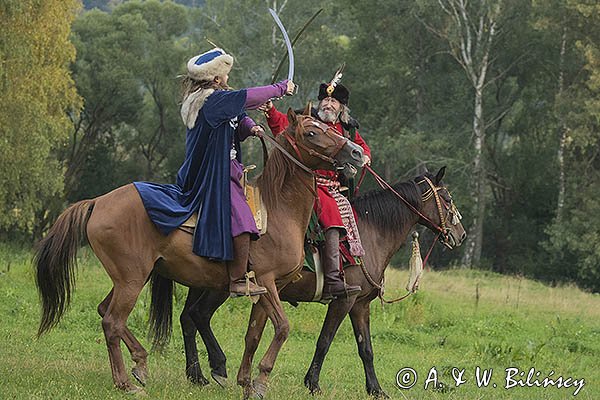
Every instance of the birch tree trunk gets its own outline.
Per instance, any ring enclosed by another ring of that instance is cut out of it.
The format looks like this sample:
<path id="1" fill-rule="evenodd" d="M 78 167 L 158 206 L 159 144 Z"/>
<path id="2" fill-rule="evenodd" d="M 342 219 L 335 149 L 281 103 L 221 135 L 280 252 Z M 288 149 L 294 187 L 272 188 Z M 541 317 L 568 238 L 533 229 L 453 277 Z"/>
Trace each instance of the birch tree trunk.
<path id="1" fill-rule="evenodd" d="M 559 145 L 557 153 L 557 158 L 559 166 L 559 186 L 556 213 L 556 223 L 560 224 L 562 220 L 565 199 L 566 185 L 565 163 L 564 156 L 567 139 L 568 131 L 566 124 L 564 115 L 561 113 L 559 128 Z M 561 43 L 559 63 L 558 98 L 561 99 L 564 92 L 564 73 L 565 57 L 567 34 L 567 28 L 565 23 L 561 39 Z"/>
<path id="2" fill-rule="evenodd" d="M 473 184 L 472 195 L 474 200 L 473 211 L 473 221 L 469 233 L 469 239 L 466 244 L 466 248 L 463 258 L 463 265 L 469 267 L 479 263 L 482 251 L 483 223 L 485 214 L 486 198 L 486 179 L 485 166 L 483 152 L 485 141 L 485 125 L 483 122 L 483 92 L 481 88 L 475 90 L 473 127 L 474 137 L 474 148 L 475 152 L 473 162 Z"/>
<path id="3" fill-rule="evenodd" d="M 481 258 L 483 238 L 483 223 L 487 197 L 486 170 L 484 153 L 486 133 L 485 128 L 484 95 L 487 82 L 487 74 L 490 63 L 490 51 L 496 35 L 497 20 L 501 11 L 501 1 L 480 0 L 470 5 L 467 0 L 438 0 L 439 5 L 449 17 L 449 29 L 430 29 L 448 42 L 451 54 L 454 58 L 463 68 L 474 89 L 473 134 L 473 168 L 472 193 L 474 201 L 472 212 L 472 224 L 469 229 L 462 262 L 465 267 L 470 267 L 479 263 Z"/>

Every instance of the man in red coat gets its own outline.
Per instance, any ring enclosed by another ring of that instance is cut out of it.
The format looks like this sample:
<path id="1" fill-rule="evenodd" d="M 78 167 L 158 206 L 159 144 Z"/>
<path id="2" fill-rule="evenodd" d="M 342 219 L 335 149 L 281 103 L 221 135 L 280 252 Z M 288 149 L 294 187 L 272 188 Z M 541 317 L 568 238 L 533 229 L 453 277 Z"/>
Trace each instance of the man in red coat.
<path id="1" fill-rule="evenodd" d="M 315 206 L 319 222 L 325 234 L 325 244 L 323 254 L 323 265 L 325 280 L 323 291 L 323 300 L 348 296 L 361 290 L 360 286 L 350 286 L 345 284 L 341 277 L 340 272 L 341 267 L 339 249 L 340 238 L 346 238 L 350 246 L 350 255 L 355 256 L 363 256 L 364 252 L 361 243 L 353 212 L 349 202 L 340 192 L 340 184 L 338 173 L 333 171 L 317 170 L 317 185 L 318 201 Z M 318 97 L 319 103 L 317 109 L 312 110 L 314 116 L 334 129 L 338 134 L 348 138 L 363 148 L 364 152 L 363 164 L 370 164 L 371 151 L 369 147 L 358 132 L 358 122 L 350 116 L 348 107 L 349 93 L 348 89 L 341 84 L 321 83 Z M 267 122 L 274 135 L 280 134 L 288 125 L 287 115 L 279 112 L 270 101 L 260 108 L 264 111 L 267 118 Z"/>

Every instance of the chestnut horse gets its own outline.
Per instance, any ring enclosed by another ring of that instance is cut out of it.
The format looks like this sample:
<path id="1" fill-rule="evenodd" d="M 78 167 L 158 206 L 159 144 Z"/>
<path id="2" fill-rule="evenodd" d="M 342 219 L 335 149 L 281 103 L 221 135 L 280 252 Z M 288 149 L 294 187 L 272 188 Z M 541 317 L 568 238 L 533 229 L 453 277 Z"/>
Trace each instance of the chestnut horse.
<path id="1" fill-rule="evenodd" d="M 391 258 L 405 242 L 409 233 L 417 223 L 427 226 L 436 233 L 442 231 L 440 241 L 450 249 L 459 246 L 467 235 L 460 221 L 460 214 L 453 202 L 449 192 L 442 182 L 445 166 L 435 176 L 427 173 L 408 182 L 396 184 L 393 189 L 411 204 L 422 216 L 412 211 L 390 190 L 375 190 L 358 197 L 353 202 L 363 246 L 366 254 L 363 261 L 366 272 L 359 266 L 352 266 L 345 269 L 345 277 L 348 284 L 361 286 L 362 290 L 357 296 L 346 299 L 334 299 L 329 305 L 311 364 L 304 380 L 305 384 L 313 394 L 320 392 L 319 375 L 324 359 L 337 330 L 345 317 L 349 312 L 357 343 L 359 354 L 364 366 L 367 392 L 371 395 L 385 397 L 374 370 L 370 330 L 370 302 L 379 295 L 379 288 L 386 268 Z M 210 327 L 210 321 L 214 312 L 227 298 L 227 292 L 195 288 L 190 288 L 186 302 L 180 318 L 186 350 L 186 375 L 193 383 L 208 384 L 198 366 L 198 357 L 195 338 L 197 328 L 206 346 L 213 379 L 223 387 L 227 376 L 225 363 L 226 359 Z M 312 302 L 316 284 L 315 273 L 303 269 L 301 279 L 284 287 L 279 295 L 281 300 L 292 302 Z M 266 314 L 255 312 L 256 324 L 250 327 L 246 339 L 252 347 L 257 346 L 267 318 Z M 163 285 L 153 286 L 153 299 L 151 306 L 155 319 L 159 313 L 157 305 L 172 301 L 158 289 Z M 161 335 L 156 329 L 154 335 Z M 255 389 L 260 392 L 260 386 Z"/>
<path id="2" fill-rule="evenodd" d="M 151 221 L 133 184 L 128 184 L 100 197 L 75 203 L 62 213 L 39 245 L 35 258 L 37 286 L 42 300 L 42 315 L 38 335 L 43 334 L 58 323 L 69 304 L 74 286 L 77 247 L 86 239 L 113 282 L 113 288 L 98 307 L 106 340 L 114 384 L 118 388 L 132 393 L 143 390 L 129 381 L 120 347 L 121 340 L 125 343 L 135 364 L 132 371 L 135 378 L 144 386 L 147 376 L 147 352 L 128 328 L 126 321 L 152 272 L 188 286 L 226 290 L 229 280 L 224 263 L 212 261 L 192 254 L 192 236 L 180 230 L 176 230 L 167 236 L 162 235 Z M 304 233 L 308 225 L 315 192 L 315 181 L 311 169 L 321 168 L 334 169 L 348 163 L 354 167 L 361 166 L 362 149 L 309 115 L 297 115 L 290 109 L 287 114 L 291 125 L 277 141 L 279 147 L 272 152 L 257 183 L 264 196 L 269 216 L 269 232 L 259 240 L 251 243 L 250 257 L 257 281 L 269 291 L 258 300 L 264 315 L 273 321 L 276 334 L 261 364 L 266 372 L 271 370 L 278 352 L 288 335 L 289 324 L 278 296 L 277 285 L 291 280 L 302 266 Z M 251 392 L 249 375 L 244 393 L 246 398 Z"/>

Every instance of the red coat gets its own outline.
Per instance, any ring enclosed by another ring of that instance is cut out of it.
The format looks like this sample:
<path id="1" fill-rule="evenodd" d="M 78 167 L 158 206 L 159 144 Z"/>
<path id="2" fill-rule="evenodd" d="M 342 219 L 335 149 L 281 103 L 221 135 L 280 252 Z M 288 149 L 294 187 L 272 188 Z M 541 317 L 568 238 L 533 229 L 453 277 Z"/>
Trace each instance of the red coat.
<path id="1" fill-rule="evenodd" d="M 315 204 L 315 209 L 318 213 L 319 221 L 324 230 L 334 227 L 344 229 L 337 203 L 325 185 L 317 184 L 317 190 L 319 202 Z M 268 124 L 272 132 L 276 136 L 286 129 L 289 123 L 286 114 L 281 113 L 273 106 L 266 114 Z M 360 135 L 356 130 L 355 135 L 354 142 L 363 148 L 363 154 L 371 158 L 371 152 L 369 147 Z M 316 173 L 329 178 L 334 181 L 338 181 L 338 173 L 333 171 L 325 170 L 317 170 Z M 332 126 L 339 135 L 343 135 L 343 130 L 342 123 L 327 123 L 327 125 Z"/>

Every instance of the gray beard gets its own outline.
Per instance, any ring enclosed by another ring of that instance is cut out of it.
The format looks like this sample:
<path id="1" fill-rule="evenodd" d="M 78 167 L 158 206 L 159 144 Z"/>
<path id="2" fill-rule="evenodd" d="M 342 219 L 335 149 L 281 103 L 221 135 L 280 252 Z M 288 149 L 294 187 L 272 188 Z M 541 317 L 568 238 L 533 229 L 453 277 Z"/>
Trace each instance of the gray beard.
<path id="1" fill-rule="evenodd" d="M 319 118 L 321 121 L 330 123 L 334 123 L 338 120 L 339 114 L 339 113 L 332 112 L 330 111 L 318 110 L 317 114 Z"/>

